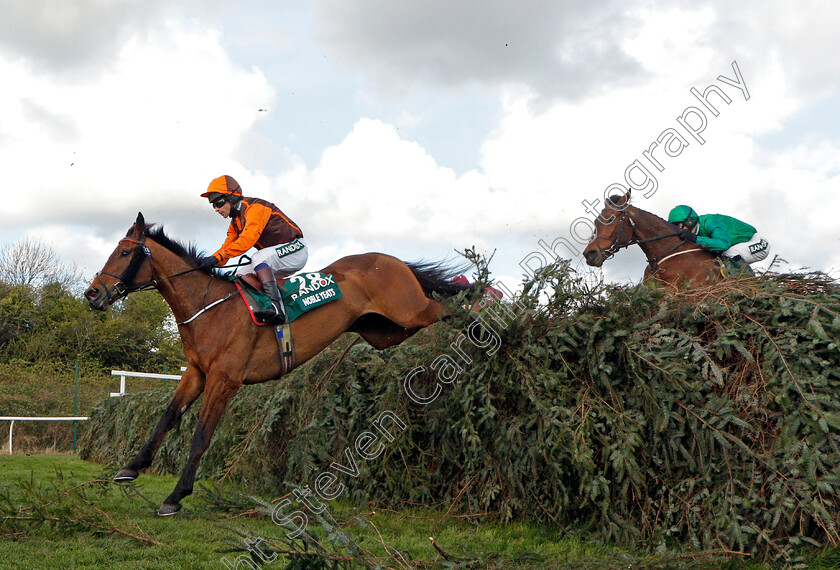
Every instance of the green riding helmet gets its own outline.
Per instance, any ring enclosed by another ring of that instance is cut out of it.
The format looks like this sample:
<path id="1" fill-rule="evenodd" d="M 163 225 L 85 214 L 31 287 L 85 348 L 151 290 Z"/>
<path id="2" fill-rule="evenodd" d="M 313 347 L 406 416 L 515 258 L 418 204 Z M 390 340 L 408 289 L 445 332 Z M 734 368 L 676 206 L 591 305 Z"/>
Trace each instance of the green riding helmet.
<path id="1" fill-rule="evenodd" d="M 684 205 L 680 205 L 673 208 L 670 212 L 668 218 L 668 222 L 677 225 L 681 224 L 691 229 L 699 222 L 699 215 L 691 207 Z"/>

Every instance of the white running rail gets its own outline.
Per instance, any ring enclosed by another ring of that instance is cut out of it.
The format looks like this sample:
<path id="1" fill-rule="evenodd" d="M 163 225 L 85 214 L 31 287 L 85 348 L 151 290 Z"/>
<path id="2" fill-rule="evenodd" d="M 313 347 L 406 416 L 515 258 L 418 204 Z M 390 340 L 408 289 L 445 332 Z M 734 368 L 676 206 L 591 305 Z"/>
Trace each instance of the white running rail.
<path id="1" fill-rule="evenodd" d="M 15 421 L 84 421 L 90 419 L 87 417 L 33 417 L 9 416 L 0 416 L 0 421 L 11 421 L 9 432 L 9 455 L 12 455 L 12 445 L 13 429 Z"/>
<path id="2" fill-rule="evenodd" d="M 135 372 L 118 370 L 112 370 L 110 375 L 120 376 L 120 387 L 119 392 L 114 392 L 110 393 L 110 397 L 118 397 L 126 394 L 126 377 L 151 378 L 176 380 L 180 380 L 181 376 L 177 375 L 150 373 Z M 182 366 L 181 371 L 187 370 Z"/>

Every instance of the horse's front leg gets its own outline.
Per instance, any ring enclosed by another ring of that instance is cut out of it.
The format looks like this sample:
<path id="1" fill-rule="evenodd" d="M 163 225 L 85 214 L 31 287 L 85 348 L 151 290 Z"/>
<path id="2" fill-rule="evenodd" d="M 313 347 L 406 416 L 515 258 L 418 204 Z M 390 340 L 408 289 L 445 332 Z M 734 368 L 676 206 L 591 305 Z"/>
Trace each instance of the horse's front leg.
<path id="1" fill-rule="evenodd" d="M 171 401 L 163 413 L 151 437 L 132 460 L 128 463 L 115 475 L 114 480 L 118 482 L 124 482 L 136 479 L 140 471 L 150 466 L 167 432 L 177 426 L 185 412 L 204 390 L 205 380 L 204 373 L 190 365 L 182 375 Z"/>
<path id="2" fill-rule="evenodd" d="M 209 446 L 213 434 L 229 402 L 241 386 L 241 382 L 236 382 L 227 374 L 214 374 L 208 380 L 196 429 L 192 441 L 188 461 L 175 488 L 158 511 L 158 515 L 163 516 L 173 515 L 179 511 L 181 507 L 180 501 L 193 492 L 193 486 L 197 469 L 203 454 Z"/>

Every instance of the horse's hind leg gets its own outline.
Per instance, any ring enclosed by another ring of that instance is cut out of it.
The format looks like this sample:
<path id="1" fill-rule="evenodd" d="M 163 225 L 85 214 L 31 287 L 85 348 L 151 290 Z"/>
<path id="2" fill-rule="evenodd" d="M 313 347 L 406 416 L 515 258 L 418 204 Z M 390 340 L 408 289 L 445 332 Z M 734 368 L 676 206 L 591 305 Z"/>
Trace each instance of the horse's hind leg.
<path id="1" fill-rule="evenodd" d="M 230 400 L 236 393 L 241 385 L 233 381 L 229 375 L 223 373 L 210 379 L 206 388 L 195 432 L 191 444 L 188 461 L 173 491 L 158 511 L 158 515 L 163 516 L 173 515 L 181 509 L 180 500 L 192 493 L 197 469 L 203 454 L 208 447 L 213 434 Z"/>
<path id="2" fill-rule="evenodd" d="M 118 482 L 133 481 L 139 475 L 139 471 L 148 467 L 151 463 L 167 432 L 178 425 L 183 414 L 204 390 L 205 377 L 203 373 L 190 365 L 183 374 L 177 386 L 173 397 L 156 426 L 152 436 L 132 460 L 128 463 L 115 475 L 114 480 Z"/>

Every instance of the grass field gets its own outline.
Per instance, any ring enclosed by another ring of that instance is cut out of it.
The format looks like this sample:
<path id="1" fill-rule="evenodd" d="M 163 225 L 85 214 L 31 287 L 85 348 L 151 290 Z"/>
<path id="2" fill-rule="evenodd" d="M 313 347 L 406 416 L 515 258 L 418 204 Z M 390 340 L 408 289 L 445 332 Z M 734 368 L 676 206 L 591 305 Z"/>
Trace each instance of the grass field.
<path id="1" fill-rule="evenodd" d="M 260 537 L 267 568 L 353 568 L 360 567 L 407 568 L 766 568 L 721 553 L 643 553 L 589 544 L 562 530 L 523 522 L 503 525 L 448 516 L 443 512 L 423 508 L 405 512 L 377 512 L 339 504 L 330 528 L 339 547 L 331 546 L 327 530 L 312 519 L 306 530 L 335 554 L 331 561 L 313 557 L 294 561 L 279 551 L 298 549 L 300 544 L 282 540 L 286 530 L 272 522 L 268 515 L 255 512 L 256 504 L 233 487 L 222 491 L 203 487 L 184 502 L 185 508 L 173 518 L 157 518 L 154 510 L 175 484 L 176 477 L 143 474 L 134 486 L 120 487 L 108 481 L 113 471 L 70 455 L 0 456 L 0 535 L 0 567 L 26 569 L 57 568 L 226 568 L 239 561 L 238 569 L 255 567 L 241 559 L 245 551 L 243 536 Z M 837 551 L 810 558 L 809 568 L 831 568 L 840 562 Z M 428 537 L 434 537 L 439 551 L 434 548 Z"/>

